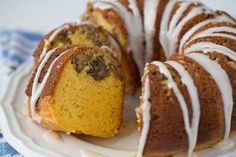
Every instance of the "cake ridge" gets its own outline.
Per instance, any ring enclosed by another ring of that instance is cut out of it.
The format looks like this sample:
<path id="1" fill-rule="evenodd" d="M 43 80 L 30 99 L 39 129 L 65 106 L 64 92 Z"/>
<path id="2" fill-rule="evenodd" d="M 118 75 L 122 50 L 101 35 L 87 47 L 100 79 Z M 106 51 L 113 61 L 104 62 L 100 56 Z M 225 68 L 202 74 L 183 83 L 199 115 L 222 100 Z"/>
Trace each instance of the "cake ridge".
<path id="1" fill-rule="evenodd" d="M 175 61 L 170 61 L 172 60 L 164 62 L 172 66 L 179 74 L 181 78 L 182 83 L 187 87 L 188 92 L 190 96 L 193 112 L 193 114 L 191 122 L 192 138 L 193 139 L 189 140 L 189 145 L 188 156 L 192 156 L 191 155 L 193 152 L 197 143 L 198 131 L 199 124 L 200 118 L 200 105 L 198 93 L 197 89 L 191 76 L 188 72 L 182 65 Z"/>
<path id="2" fill-rule="evenodd" d="M 228 140 L 230 134 L 231 122 L 232 113 L 233 105 L 233 95 L 232 86 L 230 82 L 228 74 L 221 68 L 220 64 L 215 61 L 211 60 L 203 53 L 189 53 L 185 55 L 189 57 L 192 59 L 202 66 L 212 77 L 215 81 L 221 93 L 224 106 L 225 126 L 226 124 L 225 129 L 224 140 Z M 216 70 L 217 68 L 217 72 Z"/>

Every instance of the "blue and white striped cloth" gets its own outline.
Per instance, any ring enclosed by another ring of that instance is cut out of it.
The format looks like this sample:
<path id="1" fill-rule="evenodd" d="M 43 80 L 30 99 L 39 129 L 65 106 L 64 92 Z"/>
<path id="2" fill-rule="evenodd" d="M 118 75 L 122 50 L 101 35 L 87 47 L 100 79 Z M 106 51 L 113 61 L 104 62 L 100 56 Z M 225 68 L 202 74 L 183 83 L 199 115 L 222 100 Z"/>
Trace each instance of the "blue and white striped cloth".
<path id="1" fill-rule="evenodd" d="M 31 57 L 32 57 L 32 53 L 38 44 L 39 40 L 41 39 L 41 35 L 37 33 L 26 32 L 22 31 L 18 31 L 0 30 L 0 75 L 1 73 L 0 82 L 0 91 L 1 93 L 4 88 L 4 83 L 9 77 L 14 70 L 21 64 Z M 5 141 L 4 137 L 5 136 L 1 134 L 1 128 L 0 131 L 0 157 L 21 157 L 21 155 Z"/>

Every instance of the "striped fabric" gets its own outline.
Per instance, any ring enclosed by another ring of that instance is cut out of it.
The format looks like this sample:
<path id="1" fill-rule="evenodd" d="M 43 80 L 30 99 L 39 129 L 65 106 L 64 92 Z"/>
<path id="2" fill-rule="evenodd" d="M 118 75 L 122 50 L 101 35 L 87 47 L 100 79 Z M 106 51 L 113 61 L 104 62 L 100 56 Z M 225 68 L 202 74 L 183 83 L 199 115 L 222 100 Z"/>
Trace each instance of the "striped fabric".
<path id="1" fill-rule="evenodd" d="M 4 89 L 4 83 L 9 77 L 14 70 L 21 64 L 31 57 L 32 57 L 32 53 L 36 47 L 38 43 L 38 42 L 41 38 L 41 35 L 36 33 L 27 32 L 21 31 L 16 31 L 0 30 L 0 75 L 1 73 L 0 82 L 0 91 L 1 93 Z M 3 135 L 2 135 L 0 130 L 0 157 L 23 157 L 6 142 Z"/>

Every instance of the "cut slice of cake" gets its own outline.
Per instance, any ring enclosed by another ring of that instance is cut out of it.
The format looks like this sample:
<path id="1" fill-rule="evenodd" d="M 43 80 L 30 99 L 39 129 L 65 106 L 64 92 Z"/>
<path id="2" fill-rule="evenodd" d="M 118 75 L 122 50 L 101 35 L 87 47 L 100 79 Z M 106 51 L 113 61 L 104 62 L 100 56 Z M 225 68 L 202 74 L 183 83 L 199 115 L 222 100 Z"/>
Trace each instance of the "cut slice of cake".
<path id="1" fill-rule="evenodd" d="M 118 133 L 122 127 L 122 117 L 124 93 L 124 78 L 120 63 L 111 50 L 106 48 L 101 48 L 94 46 L 72 46 L 67 47 L 51 49 L 40 62 L 33 72 L 30 82 L 26 91 L 29 98 L 29 114 L 32 120 L 50 129 L 70 133 L 79 133 L 101 137 L 111 137 Z"/>

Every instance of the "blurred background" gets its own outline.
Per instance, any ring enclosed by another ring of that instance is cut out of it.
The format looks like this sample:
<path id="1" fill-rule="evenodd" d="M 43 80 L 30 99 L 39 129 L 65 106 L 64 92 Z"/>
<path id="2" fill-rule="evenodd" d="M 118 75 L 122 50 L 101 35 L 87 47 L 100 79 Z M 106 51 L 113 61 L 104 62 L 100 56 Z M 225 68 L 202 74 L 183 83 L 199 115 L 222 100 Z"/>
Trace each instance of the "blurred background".
<path id="1" fill-rule="evenodd" d="M 78 21 L 80 15 L 84 12 L 86 4 L 88 0 L 0 0 L 0 30 L 5 28 L 10 29 L 18 29 L 31 31 L 42 32 L 46 32 L 57 26 L 58 26 L 65 22 L 72 21 Z M 225 10 L 235 17 L 236 17 L 236 0 L 200 0 L 211 8 Z"/>

